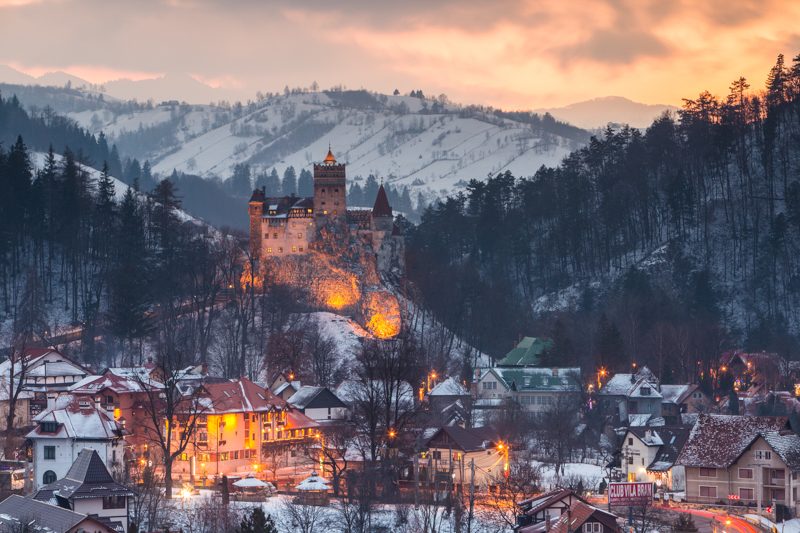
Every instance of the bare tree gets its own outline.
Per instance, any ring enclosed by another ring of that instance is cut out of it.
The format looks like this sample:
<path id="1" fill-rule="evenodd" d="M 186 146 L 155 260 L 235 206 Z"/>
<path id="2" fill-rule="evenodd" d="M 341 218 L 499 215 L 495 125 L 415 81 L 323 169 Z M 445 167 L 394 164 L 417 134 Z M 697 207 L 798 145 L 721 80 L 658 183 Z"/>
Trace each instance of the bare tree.
<path id="1" fill-rule="evenodd" d="M 330 525 L 329 508 L 315 505 L 309 505 L 290 501 L 286 501 L 283 505 L 284 512 L 282 519 L 283 525 L 287 530 L 302 533 L 315 533 L 326 530 Z"/>
<path id="2" fill-rule="evenodd" d="M 487 521 L 504 525 L 511 528 L 515 527 L 517 523 L 517 502 L 522 501 L 540 491 L 542 476 L 541 468 L 533 463 L 527 457 L 513 456 L 510 462 L 508 476 L 501 472 L 494 475 L 492 484 L 495 488 L 489 491 L 481 513 Z"/>
<path id="3" fill-rule="evenodd" d="M 322 386 L 330 386 L 337 382 L 337 374 L 339 374 L 340 368 L 339 359 L 335 343 L 333 339 L 323 334 L 317 322 L 313 322 L 308 325 L 305 333 L 306 345 L 311 365 L 311 373 L 313 374 L 316 384 Z"/>
<path id="4" fill-rule="evenodd" d="M 348 480 L 347 489 L 342 496 L 337 509 L 342 527 L 343 533 L 368 533 L 371 528 L 372 515 L 375 509 L 375 497 L 372 483 L 369 483 L 363 474 L 357 475 L 353 473 Z"/>
<path id="5" fill-rule="evenodd" d="M 537 433 L 538 441 L 547 452 L 554 464 L 557 476 L 563 474 L 563 467 L 570 457 L 577 444 L 576 423 L 579 410 L 576 398 L 565 394 L 558 397 L 548 410 L 541 415 L 539 429 Z"/>
<path id="6" fill-rule="evenodd" d="M 141 473 L 141 481 L 135 492 L 130 509 L 130 516 L 131 528 L 137 531 L 150 531 L 154 530 L 159 522 L 163 508 L 163 495 L 160 486 L 162 479 L 157 473 L 154 468 L 150 466 L 146 466 Z"/>
<path id="7" fill-rule="evenodd" d="M 182 385 L 182 370 L 194 362 L 185 354 L 186 333 L 177 315 L 177 310 L 173 307 L 162 311 L 157 331 L 156 346 L 157 356 L 155 372 L 161 380 L 161 387 L 156 388 L 143 377 L 137 374 L 145 396 L 142 406 L 145 414 L 143 425 L 144 434 L 151 444 L 160 452 L 164 471 L 164 480 L 167 500 L 172 498 L 172 467 L 175 459 L 181 455 L 193 440 L 198 422 L 211 406 L 210 400 L 202 396 L 202 387 L 188 388 Z"/>
<path id="8" fill-rule="evenodd" d="M 351 423 L 342 421 L 325 426 L 316 446 L 309 446 L 305 448 L 307 456 L 314 461 L 322 461 L 323 468 L 331 473 L 331 478 L 333 491 L 336 496 L 340 495 L 341 481 L 348 470 L 348 450 L 354 446 L 356 441 L 355 427 Z"/>

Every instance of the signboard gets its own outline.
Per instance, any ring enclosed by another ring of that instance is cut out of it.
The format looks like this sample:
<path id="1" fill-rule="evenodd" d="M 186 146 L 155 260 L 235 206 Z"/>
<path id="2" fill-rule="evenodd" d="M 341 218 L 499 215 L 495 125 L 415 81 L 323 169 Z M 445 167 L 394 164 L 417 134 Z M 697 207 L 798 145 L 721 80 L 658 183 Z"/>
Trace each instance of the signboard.
<path id="1" fill-rule="evenodd" d="M 608 488 L 609 506 L 636 506 L 648 504 L 653 498 L 653 484 L 650 482 L 625 482 L 621 483 L 610 483 Z"/>

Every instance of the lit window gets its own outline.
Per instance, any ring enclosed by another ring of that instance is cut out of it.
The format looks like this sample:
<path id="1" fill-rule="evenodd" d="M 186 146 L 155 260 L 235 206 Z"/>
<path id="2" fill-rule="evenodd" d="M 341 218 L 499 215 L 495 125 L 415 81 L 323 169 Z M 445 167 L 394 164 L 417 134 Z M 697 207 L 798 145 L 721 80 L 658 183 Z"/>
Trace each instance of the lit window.
<path id="1" fill-rule="evenodd" d="M 295 246 L 292 247 L 292 252 L 297 252 L 297 247 Z"/>
<path id="2" fill-rule="evenodd" d="M 283 248 L 281 247 L 278 248 L 278 253 L 283 253 Z"/>
<path id="3" fill-rule="evenodd" d="M 298 239 L 302 239 L 302 233 L 298 233 L 297 236 Z"/>
<path id="4" fill-rule="evenodd" d="M 267 248 L 267 253 L 271 254 L 272 252 L 272 248 L 270 247 Z"/>

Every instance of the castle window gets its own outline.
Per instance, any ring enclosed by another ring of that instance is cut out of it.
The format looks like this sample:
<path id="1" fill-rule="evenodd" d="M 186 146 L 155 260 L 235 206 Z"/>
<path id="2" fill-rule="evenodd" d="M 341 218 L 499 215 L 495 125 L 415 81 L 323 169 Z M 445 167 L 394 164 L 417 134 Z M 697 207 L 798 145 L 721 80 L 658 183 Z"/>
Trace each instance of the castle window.
<path id="1" fill-rule="evenodd" d="M 327 202 L 323 201 L 322 200 L 321 205 L 325 205 L 326 203 Z"/>
<path id="2" fill-rule="evenodd" d="M 278 238 L 278 233 L 276 232 L 274 233 L 273 234 L 273 238 L 276 239 Z"/>
<path id="3" fill-rule="evenodd" d="M 281 247 L 278 248 L 278 253 L 283 253 L 283 248 Z"/>
<path id="4" fill-rule="evenodd" d="M 292 252 L 297 252 L 297 247 L 295 246 L 292 247 Z"/>
<path id="5" fill-rule="evenodd" d="M 304 251 L 302 246 L 300 247 L 299 248 L 299 252 L 303 253 L 302 252 Z"/>
<path id="6" fill-rule="evenodd" d="M 265 233 L 264 236 L 265 239 L 269 239 L 269 233 Z"/>
<path id="7" fill-rule="evenodd" d="M 297 235 L 298 239 L 302 239 L 302 233 L 298 233 Z"/>
<path id="8" fill-rule="evenodd" d="M 271 253 L 270 254 L 272 253 L 272 248 L 270 247 L 267 248 L 267 253 Z"/>
<path id="9" fill-rule="evenodd" d="M 327 210 L 323 210 L 323 215 L 327 215 L 328 213 L 328 211 Z"/>
<path id="10" fill-rule="evenodd" d="M 312 209 L 310 208 L 308 208 L 307 211 L 307 213 L 310 213 L 308 214 L 312 213 Z"/>
<path id="11" fill-rule="evenodd" d="M 337 210 L 334 210 L 333 213 L 333 215 L 337 215 Z"/>
<path id="12" fill-rule="evenodd" d="M 325 189 L 324 188 L 320 191 L 323 193 L 325 193 Z"/>
<path id="13" fill-rule="evenodd" d="M 335 192 L 338 193 L 339 191 L 338 187 L 337 189 L 336 187 Z"/>
<path id="14" fill-rule="evenodd" d="M 333 203 L 335 204 L 334 205 L 338 206 L 339 204 L 339 202 L 337 201 Z"/>

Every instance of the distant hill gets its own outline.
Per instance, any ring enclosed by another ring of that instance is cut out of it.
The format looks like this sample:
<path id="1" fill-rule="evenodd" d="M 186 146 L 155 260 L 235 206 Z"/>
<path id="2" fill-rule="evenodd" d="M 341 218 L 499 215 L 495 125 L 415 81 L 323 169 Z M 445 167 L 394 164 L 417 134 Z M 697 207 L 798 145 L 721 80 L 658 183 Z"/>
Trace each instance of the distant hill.
<path id="1" fill-rule="evenodd" d="M 559 120 L 565 121 L 576 126 L 587 129 L 604 128 L 608 123 L 625 124 L 638 128 L 646 128 L 660 115 L 665 111 L 676 111 L 678 107 L 662 104 L 647 104 L 639 103 L 623 97 L 615 96 L 608 96 L 575 103 L 563 107 L 538 109 L 534 112 L 543 113 L 549 113 Z"/>
<path id="2" fill-rule="evenodd" d="M 541 165 L 557 165 L 565 155 L 588 142 L 589 134 L 580 128 L 529 112 L 507 113 L 475 106 L 461 106 L 432 99 L 373 93 L 362 90 L 275 95 L 249 105 L 191 105 L 170 101 L 159 104 L 138 104 L 72 88 L 0 86 L 4 94 L 17 94 L 24 106 L 51 107 L 97 135 L 102 131 L 110 143 L 116 144 L 122 155 L 150 161 L 154 172 L 166 177 L 174 170 L 206 178 L 229 179 L 236 164 L 247 163 L 253 176 L 276 169 L 280 175 L 291 165 L 298 173 L 323 157 L 330 144 L 338 160 L 347 163 L 351 185 L 373 175 L 401 188 L 406 186 L 415 201 L 420 193 L 428 200 L 463 190 L 471 179 L 479 179 L 508 170 L 519 176 L 533 175 Z M 179 79 L 179 83 L 195 83 Z"/>

